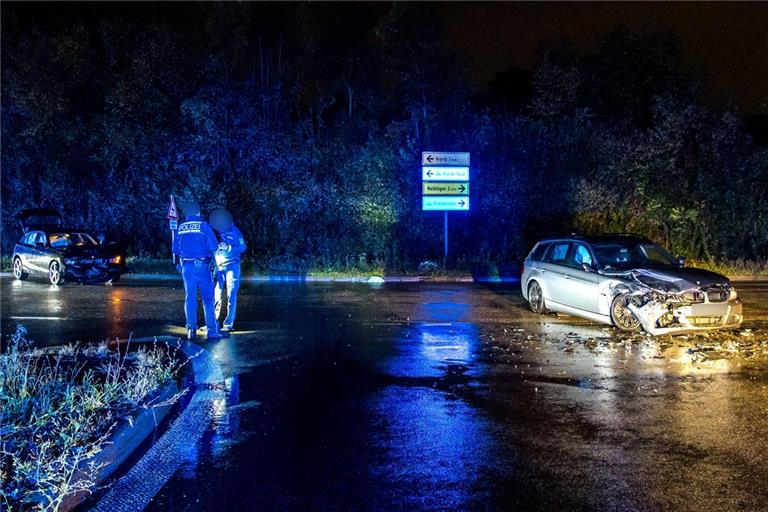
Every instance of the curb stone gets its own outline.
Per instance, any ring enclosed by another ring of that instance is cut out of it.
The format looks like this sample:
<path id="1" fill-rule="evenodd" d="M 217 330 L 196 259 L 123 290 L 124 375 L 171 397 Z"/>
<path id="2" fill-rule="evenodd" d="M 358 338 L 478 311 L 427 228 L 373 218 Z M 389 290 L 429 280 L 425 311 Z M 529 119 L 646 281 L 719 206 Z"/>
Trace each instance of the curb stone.
<path id="1" fill-rule="evenodd" d="M 91 459 L 87 460 L 88 464 L 94 463 L 98 465 L 105 464 L 98 472 L 95 478 L 97 486 L 107 481 L 147 438 L 154 434 L 158 426 L 170 411 L 172 405 L 168 404 L 154 407 L 146 406 L 133 415 L 132 423 L 125 423 L 109 437 L 109 444 Z M 65 511 L 73 510 L 90 496 L 87 490 L 65 496 L 60 506 L 60 510 Z M 159 404 L 172 398 L 180 390 L 174 381 L 165 385 L 154 398 Z M 84 477 L 84 472 L 80 472 L 72 478 L 77 479 Z"/>
<path id="2" fill-rule="evenodd" d="M 185 460 L 189 460 L 189 452 L 199 441 L 214 419 L 214 411 L 219 408 L 225 399 L 223 376 L 221 368 L 208 351 L 192 343 L 165 336 L 156 338 L 178 348 L 191 360 L 193 373 L 192 395 L 187 405 L 162 436 L 133 467 L 106 492 L 91 510 L 109 512 L 138 512 L 144 509 Z M 131 341 L 154 341 L 155 338 L 143 338 Z"/>

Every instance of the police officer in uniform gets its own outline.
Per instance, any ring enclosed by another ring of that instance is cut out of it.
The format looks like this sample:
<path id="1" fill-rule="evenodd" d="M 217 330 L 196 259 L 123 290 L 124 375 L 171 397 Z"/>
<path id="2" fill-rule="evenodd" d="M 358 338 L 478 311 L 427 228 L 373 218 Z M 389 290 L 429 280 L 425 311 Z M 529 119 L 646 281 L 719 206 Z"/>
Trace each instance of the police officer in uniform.
<path id="1" fill-rule="evenodd" d="M 214 310 L 214 293 L 211 266 L 213 255 L 218 245 L 217 239 L 211 226 L 202 218 L 200 207 L 194 200 L 181 203 L 182 208 L 186 214 L 186 220 L 179 225 L 173 241 L 173 253 L 179 256 L 185 291 L 185 312 L 187 324 L 187 338 L 193 341 L 196 337 L 197 325 L 197 291 L 199 290 L 204 309 L 208 340 L 216 340 L 230 336 L 219 331 Z"/>
<path id="2" fill-rule="evenodd" d="M 235 225 L 231 213 L 223 208 L 219 208 L 210 213 L 210 224 L 218 234 L 219 242 L 218 248 L 214 255 L 217 268 L 215 292 L 215 310 L 218 318 L 224 300 L 227 299 L 227 315 L 223 322 L 222 331 L 229 332 L 233 330 L 235 320 L 237 304 L 237 295 L 240 283 L 240 259 L 247 246 L 242 233 Z M 224 288 L 226 284 L 226 297 L 224 297 Z"/>

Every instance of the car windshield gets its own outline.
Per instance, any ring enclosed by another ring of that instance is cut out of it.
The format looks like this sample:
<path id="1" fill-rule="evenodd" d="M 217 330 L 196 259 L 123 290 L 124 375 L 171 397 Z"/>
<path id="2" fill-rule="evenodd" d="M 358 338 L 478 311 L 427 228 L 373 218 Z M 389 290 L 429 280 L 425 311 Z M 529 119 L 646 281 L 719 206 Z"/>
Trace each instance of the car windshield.
<path id="1" fill-rule="evenodd" d="M 70 233 L 54 233 L 49 235 L 49 242 L 52 248 L 60 248 L 72 246 L 95 246 L 99 244 L 87 233 L 77 232 L 72 232 Z"/>
<path id="2" fill-rule="evenodd" d="M 641 267 L 649 267 L 672 266 L 676 265 L 674 258 L 666 251 L 657 245 L 649 243 L 610 242 L 612 243 L 599 243 L 593 245 L 594 251 L 601 269 L 625 269 Z"/>

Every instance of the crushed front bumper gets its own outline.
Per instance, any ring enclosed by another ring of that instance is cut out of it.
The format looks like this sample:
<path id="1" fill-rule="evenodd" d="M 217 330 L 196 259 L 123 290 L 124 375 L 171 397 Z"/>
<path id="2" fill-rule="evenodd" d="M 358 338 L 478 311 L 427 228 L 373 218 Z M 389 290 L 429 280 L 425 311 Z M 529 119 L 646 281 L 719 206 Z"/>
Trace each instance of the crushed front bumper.
<path id="1" fill-rule="evenodd" d="M 675 305 L 662 302 L 650 301 L 641 307 L 630 303 L 628 307 L 640 322 L 644 330 L 653 335 L 676 334 L 739 328 L 743 321 L 742 302 L 738 297 L 721 303 L 705 303 L 685 305 Z"/>
<path id="2" fill-rule="evenodd" d="M 121 270 L 119 265 L 66 265 L 63 272 L 65 280 L 81 283 L 97 283 L 106 282 L 118 278 L 121 274 Z"/>

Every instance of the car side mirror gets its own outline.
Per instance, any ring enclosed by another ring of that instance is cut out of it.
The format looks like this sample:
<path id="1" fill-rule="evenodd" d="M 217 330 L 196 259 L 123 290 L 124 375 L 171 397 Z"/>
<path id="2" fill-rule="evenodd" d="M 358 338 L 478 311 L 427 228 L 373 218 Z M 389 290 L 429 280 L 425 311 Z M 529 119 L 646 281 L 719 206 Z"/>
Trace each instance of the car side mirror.
<path id="1" fill-rule="evenodd" d="M 686 263 L 686 258 L 681 256 L 678 256 L 677 259 L 677 263 L 680 268 L 684 267 Z"/>
<path id="2" fill-rule="evenodd" d="M 45 248 L 45 244 L 41 242 L 37 242 L 35 245 L 35 248 L 38 249 L 43 249 Z"/>
<path id="3" fill-rule="evenodd" d="M 592 272 L 594 271 L 593 266 L 585 262 L 584 261 L 581 265 L 583 271 L 584 270 L 586 272 Z"/>

